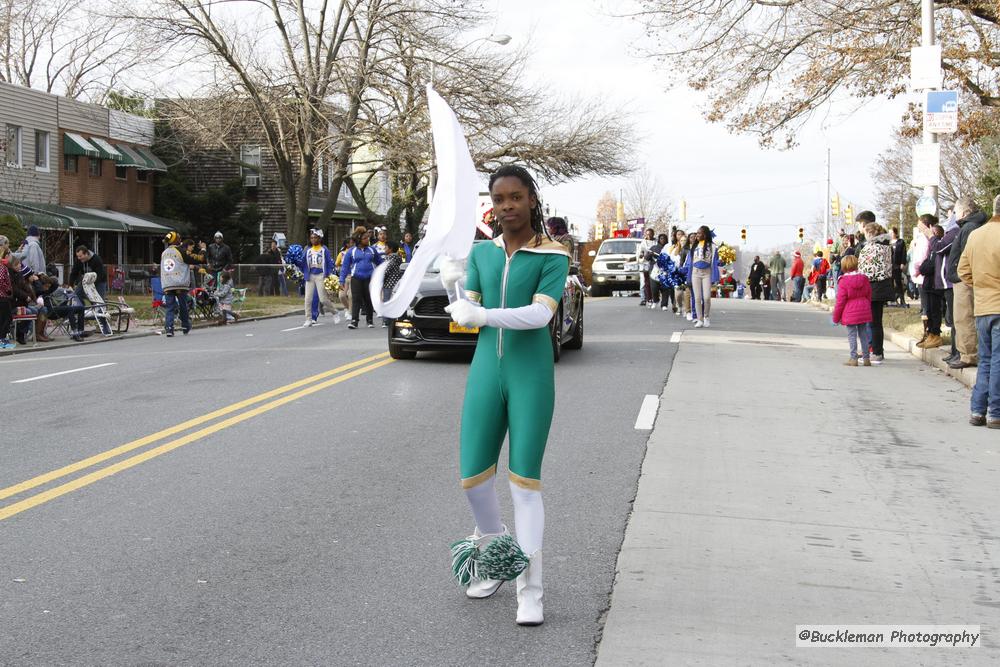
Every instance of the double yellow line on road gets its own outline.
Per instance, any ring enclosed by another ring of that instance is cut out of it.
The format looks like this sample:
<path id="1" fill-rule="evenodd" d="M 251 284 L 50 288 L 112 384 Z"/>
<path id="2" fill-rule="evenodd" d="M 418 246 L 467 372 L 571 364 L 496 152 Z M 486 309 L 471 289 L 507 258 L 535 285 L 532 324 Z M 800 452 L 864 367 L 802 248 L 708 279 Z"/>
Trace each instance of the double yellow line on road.
<path id="1" fill-rule="evenodd" d="M 281 406 L 394 362 L 386 352 L 352 362 L 257 395 L 157 432 L 6 488 L 0 489 L 0 500 L 17 495 L 198 426 L 233 413 L 238 414 L 54 487 L 0 508 L 0 521 L 149 460 Z M 252 409 L 238 412 L 255 405 Z"/>

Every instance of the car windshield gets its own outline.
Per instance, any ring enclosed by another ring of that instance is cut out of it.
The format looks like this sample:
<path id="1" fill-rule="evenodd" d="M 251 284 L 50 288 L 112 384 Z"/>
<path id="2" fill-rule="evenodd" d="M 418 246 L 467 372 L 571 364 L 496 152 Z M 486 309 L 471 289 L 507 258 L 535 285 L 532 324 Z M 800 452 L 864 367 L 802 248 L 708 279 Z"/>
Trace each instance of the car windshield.
<path id="1" fill-rule="evenodd" d="M 620 254 L 635 254 L 638 242 L 637 240 L 619 240 L 617 241 L 607 241 L 602 244 L 599 250 L 599 255 Z"/>

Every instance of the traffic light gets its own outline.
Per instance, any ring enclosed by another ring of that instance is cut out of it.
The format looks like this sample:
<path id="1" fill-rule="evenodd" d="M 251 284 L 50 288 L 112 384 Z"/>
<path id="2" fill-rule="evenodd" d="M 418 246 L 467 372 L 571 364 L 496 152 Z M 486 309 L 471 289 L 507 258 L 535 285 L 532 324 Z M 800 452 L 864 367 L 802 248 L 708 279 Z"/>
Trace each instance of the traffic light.
<path id="1" fill-rule="evenodd" d="M 845 210 L 845 220 L 849 223 L 854 221 L 854 211 L 853 204 L 849 204 Z"/>
<path id="2" fill-rule="evenodd" d="M 747 230 L 744 226 L 744 228 L 741 228 L 741 238 L 744 243 L 746 242 L 747 238 Z"/>
<path id="3" fill-rule="evenodd" d="M 833 216 L 838 216 L 840 213 L 840 205 L 839 194 L 831 198 L 831 210 Z"/>
<path id="4" fill-rule="evenodd" d="M 798 231 L 798 237 L 800 242 L 804 240 L 804 228 L 799 226 Z"/>

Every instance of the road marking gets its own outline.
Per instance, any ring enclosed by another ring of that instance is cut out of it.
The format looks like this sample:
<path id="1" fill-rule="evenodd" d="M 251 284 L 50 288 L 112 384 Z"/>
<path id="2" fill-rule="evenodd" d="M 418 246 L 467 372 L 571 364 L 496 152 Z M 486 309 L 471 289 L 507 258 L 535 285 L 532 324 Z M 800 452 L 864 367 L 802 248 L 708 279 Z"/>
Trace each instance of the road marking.
<path id="1" fill-rule="evenodd" d="M 670 343 L 680 343 L 683 332 L 677 331 L 678 332 L 673 332 L 670 338 Z"/>
<path id="2" fill-rule="evenodd" d="M 298 330 L 300 329 L 311 328 L 303 325 L 298 326 L 281 330 L 281 332 L 288 332 Z M 318 322 L 310 326 L 314 327 L 318 326 L 322 326 L 326 323 Z"/>
<path id="3" fill-rule="evenodd" d="M 0 508 L 0 521 L 84 487 L 105 478 L 138 465 L 210 435 L 291 402 L 392 363 L 395 359 L 383 359 L 377 362 L 274 400 L 177 439 L 128 458 L 22 500 Z"/>
<path id="4" fill-rule="evenodd" d="M 90 370 L 115 365 L 117 365 L 117 362 L 110 362 L 71 370 L 62 371 L 24 379 L 11 381 L 12 384 L 25 383 L 43 379 Z"/>
<path id="5" fill-rule="evenodd" d="M 377 355 L 370 356 L 262 393 L 257 395 L 135 440 L 17 484 L 0 490 L 0 500 L 20 493 L 134 450 L 204 423 L 269 399 L 292 390 L 375 361 L 388 357 L 388 351 Z"/>
<path id="6" fill-rule="evenodd" d="M 652 430 L 659 402 L 658 396 L 654 395 L 646 395 L 643 400 L 634 427 L 637 430 Z"/>

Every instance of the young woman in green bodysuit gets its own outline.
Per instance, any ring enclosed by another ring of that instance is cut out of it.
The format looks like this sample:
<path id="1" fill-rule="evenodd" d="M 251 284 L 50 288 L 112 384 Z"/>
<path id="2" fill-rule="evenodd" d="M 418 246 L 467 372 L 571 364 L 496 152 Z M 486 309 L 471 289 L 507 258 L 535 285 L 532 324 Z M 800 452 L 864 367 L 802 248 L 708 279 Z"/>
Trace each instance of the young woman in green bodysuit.
<path id="1" fill-rule="evenodd" d="M 495 538 L 506 535 L 494 486 L 496 467 L 504 437 L 509 434 L 509 476 L 518 546 L 528 558 L 528 565 L 517 578 L 518 624 L 535 625 L 542 623 L 542 567 L 541 554 L 544 519 L 540 481 L 542 460 L 554 408 L 554 363 L 548 325 L 563 295 L 570 261 L 564 245 L 549 239 L 544 232 L 542 212 L 534 179 L 521 167 L 505 166 L 490 176 L 490 191 L 496 219 L 503 232 L 493 242 L 476 244 L 468 258 L 465 281 L 466 299 L 458 300 L 447 309 L 459 325 L 481 329 L 467 384 L 462 418 L 460 460 L 462 483 L 476 521 L 476 532 L 460 544 L 485 549 Z M 474 598 L 490 597 L 503 582 L 480 569 L 472 579 L 466 594 Z M 449 290 L 461 276 L 461 270 L 442 266 L 442 280 Z"/>

